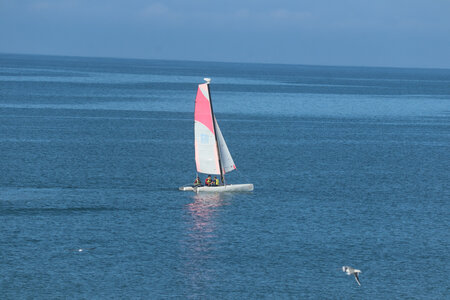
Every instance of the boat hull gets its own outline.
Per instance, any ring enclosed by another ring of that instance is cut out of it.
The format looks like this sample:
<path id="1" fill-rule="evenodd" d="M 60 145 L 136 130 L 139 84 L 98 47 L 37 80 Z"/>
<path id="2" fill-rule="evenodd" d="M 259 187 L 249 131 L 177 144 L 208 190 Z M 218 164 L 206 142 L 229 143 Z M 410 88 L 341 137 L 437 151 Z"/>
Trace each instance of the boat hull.
<path id="1" fill-rule="evenodd" d="M 217 186 L 203 186 L 199 187 L 187 186 L 180 187 L 179 190 L 184 191 L 192 191 L 198 193 L 212 193 L 233 192 L 248 192 L 253 191 L 254 187 L 253 184 L 229 184 L 231 185 Z"/>

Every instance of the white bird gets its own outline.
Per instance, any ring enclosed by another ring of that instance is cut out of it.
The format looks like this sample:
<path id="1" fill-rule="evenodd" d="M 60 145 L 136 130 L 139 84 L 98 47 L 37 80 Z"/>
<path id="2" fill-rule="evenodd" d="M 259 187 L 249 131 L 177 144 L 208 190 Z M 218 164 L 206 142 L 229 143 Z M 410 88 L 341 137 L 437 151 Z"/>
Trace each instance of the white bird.
<path id="1" fill-rule="evenodd" d="M 204 78 L 204 79 L 208 85 L 211 81 L 211 78 Z"/>
<path id="2" fill-rule="evenodd" d="M 347 266 L 343 266 L 342 268 L 343 272 L 344 272 L 348 275 L 352 275 L 352 273 L 355 277 L 355 279 L 360 286 L 361 284 L 359 280 L 359 276 L 358 278 L 359 273 L 363 273 L 360 270 L 352 268 L 352 267 Z"/>

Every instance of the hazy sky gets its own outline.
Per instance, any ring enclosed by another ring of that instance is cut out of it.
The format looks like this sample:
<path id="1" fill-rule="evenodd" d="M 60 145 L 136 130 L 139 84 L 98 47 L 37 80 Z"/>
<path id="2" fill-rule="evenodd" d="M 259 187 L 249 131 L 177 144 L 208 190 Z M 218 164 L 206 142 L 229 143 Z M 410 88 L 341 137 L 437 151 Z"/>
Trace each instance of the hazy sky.
<path id="1" fill-rule="evenodd" d="M 283 63 L 333 65 L 419 67 L 450 68 L 450 0 L 237 0 L 166 0 L 162 1 L 144 0 L 0 0 L 0 53 L 58 54 L 62 55 L 217 61 Z"/>

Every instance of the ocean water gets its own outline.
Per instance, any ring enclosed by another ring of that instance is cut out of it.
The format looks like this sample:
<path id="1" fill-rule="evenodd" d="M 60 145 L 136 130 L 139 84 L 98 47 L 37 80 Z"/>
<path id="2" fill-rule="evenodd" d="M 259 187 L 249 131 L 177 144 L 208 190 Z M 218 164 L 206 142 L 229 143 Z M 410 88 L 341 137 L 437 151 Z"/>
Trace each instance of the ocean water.
<path id="1" fill-rule="evenodd" d="M 1 54 L 0 59 L 0 299 L 344 299 L 444 299 L 450 296 L 450 70 L 302 66 L 39 56 Z M 216 116 L 238 170 L 226 175 L 229 183 L 254 183 L 255 192 L 205 195 L 178 191 L 179 186 L 192 182 L 195 176 L 193 140 L 193 113 L 196 90 L 203 77 L 212 77 L 211 90 Z M 361 286 L 340 270 L 344 264 L 361 269 Z"/>

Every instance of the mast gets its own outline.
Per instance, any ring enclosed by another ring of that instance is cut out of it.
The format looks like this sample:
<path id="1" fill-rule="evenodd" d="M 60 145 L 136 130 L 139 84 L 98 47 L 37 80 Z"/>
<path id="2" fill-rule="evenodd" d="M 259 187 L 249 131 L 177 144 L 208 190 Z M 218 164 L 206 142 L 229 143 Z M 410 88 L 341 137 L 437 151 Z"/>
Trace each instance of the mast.
<path id="1" fill-rule="evenodd" d="M 217 132 L 216 125 L 216 121 L 215 116 L 213 110 L 211 93 L 210 92 L 210 86 L 209 86 L 211 79 L 209 78 L 204 78 L 205 82 L 206 81 L 208 88 L 209 99 L 212 117 L 213 124 L 214 128 L 214 135 L 216 143 L 216 147 L 218 155 L 218 157 L 220 172 L 221 181 L 225 186 L 225 173 L 224 175 L 221 159 L 220 150 L 216 133 Z"/>

